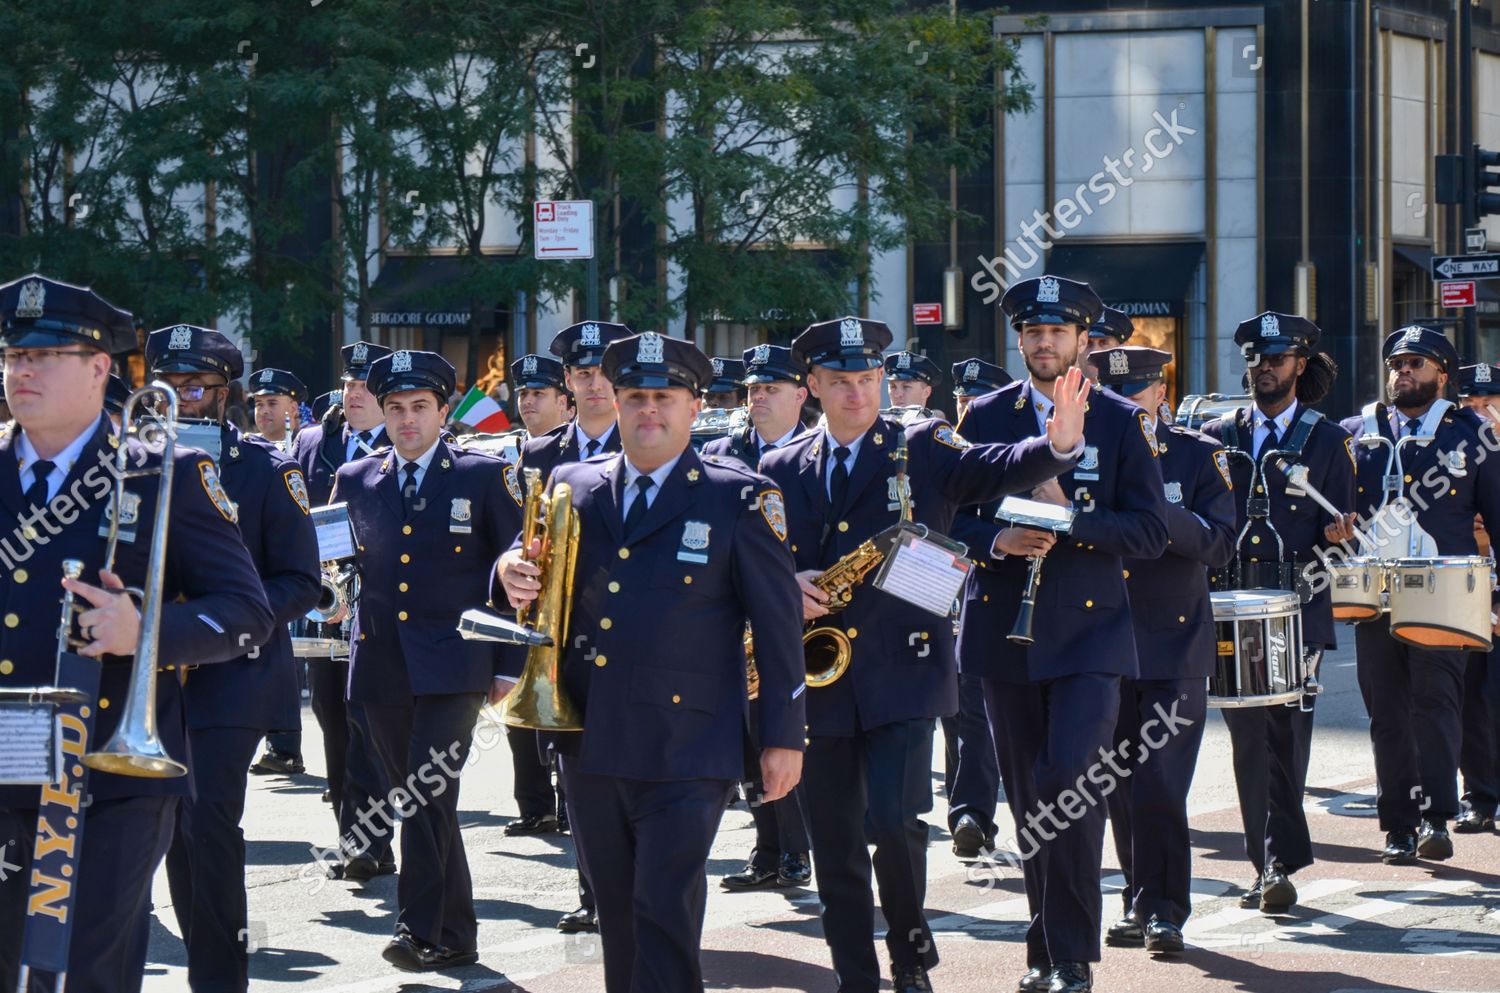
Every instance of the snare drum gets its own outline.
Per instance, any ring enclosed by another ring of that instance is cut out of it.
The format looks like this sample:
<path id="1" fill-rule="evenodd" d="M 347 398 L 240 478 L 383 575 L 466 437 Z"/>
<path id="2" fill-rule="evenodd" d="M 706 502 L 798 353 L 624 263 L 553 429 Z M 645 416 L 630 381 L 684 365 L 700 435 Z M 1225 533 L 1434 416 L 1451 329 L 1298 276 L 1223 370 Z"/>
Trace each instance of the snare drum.
<path id="1" fill-rule="evenodd" d="M 1390 590 L 1390 624 L 1393 637 L 1410 644 L 1437 649 L 1488 650 L 1492 644 L 1490 615 L 1493 580 L 1493 560 L 1478 556 L 1445 556 L 1430 558 L 1397 558 L 1391 567 Z"/>
<path id="2" fill-rule="evenodd" d="M 1209 678 L 1208 706 L 1220 708 L 1260 707 L 1298 702 L 1307 679 L 1303 647 L 1300 603 L 1297 594 L 1286 591 L 1239 591 L 1211 592 L 1218 647 L 1215 671 Z"/>
<path id="3" fill-rule="evenodd" d="M 1349 558 L 1339 564 L 1330 566 L 1331 586 L 1330 592 L 1332 615 L 1337 620 L 1360 622 L 1378 618 L 1383 613 L 1383 594 L 1386 588 L 1386 571 L 1383 561 L 1376 557 L 1362 556 Z"/>

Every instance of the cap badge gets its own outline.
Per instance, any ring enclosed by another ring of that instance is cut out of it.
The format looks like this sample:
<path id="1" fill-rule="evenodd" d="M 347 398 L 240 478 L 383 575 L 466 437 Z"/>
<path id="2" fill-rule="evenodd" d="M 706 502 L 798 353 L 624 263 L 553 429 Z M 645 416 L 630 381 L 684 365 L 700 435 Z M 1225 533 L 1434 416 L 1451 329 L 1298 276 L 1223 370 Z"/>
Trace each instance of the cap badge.
<path id="1" fill-rule="evenodd" d="M 751 360 L 752 364 L 761 365 L 765 364 L 769 361 L 770 355 L 770 344 L 761 344 L 756 346 Z"/>
<path id="2" fill-rule="evenodd" d="M 645 332 L 640 337 L 637 352 L 637 361 L 641 363 L 660 364 L 664 362 L 664 343 L 661 335 L 655 332 Z"/>
<path id="3" fill-rule="evenodd" d="M 1122 351 L 1112 351 L 1109 357 L 1109 374 L 1112 376 L 1124 376 L 1129 374 L 1130 368 L 1128 355 Z"/>
<path id="4" fill-rule="evenodd" d="M 1042 303 L 1058 303 L 1060 294 L 1060 283 L 1055 277 L 1045 276 L 1039 282 L 1036 300 Z"/>
<path id="5" fill-rule="evenodd" d="M 911 368 L 911 353 L 905 351 L 897 353 L 897 357 L 896 368 L 906 370 Z"/>
<path id="6" fill-rule="evenodd" d="M 965 367 L 963 377 L 966 382 L 974 382 L 978 381 L 980 374 L 980 366 L 977 360 L 971 360 Z"/>
<path id="7" fill-rule="evenodd" d="M 394 353 L 392 357 L 391 368 L 392 373 L 410 372 L 412 369 L 412 360 L 411 353 L 405 350 L 401 350 Z"/>
<path id="8" fill-rule="evenodd" d="M 858 347 L 863 345 L 864 339 L 862 328 L 858 319 L 850 317 L 843 320 L 840 326 L 840 347 Z"/>
<path id="9" fill-rule="evenodd" d="M 46 290 L 45 285 L 39 280 L 33 280 L 28 282 L 21 287 L 14 317 L 26 319 L 37 319 L 43 316 Z"/>
<path id="10" fill-rule="evenodd" d="M 1275 314 L 1269 314 L 1262 315 L 1260 327 L 1260 336 L 1263 338 L 1272 338 L 1280 336 L 1279 320 Z"/>
<path id="11" fill-rule="evenodd" d="M 171 330 L 167 348 L 174 350 L 186 350 L 192 348 L 192 328 L 185 326 L 178 326 Z"/>
<path id="12" fill-rule="evenodd" d="M 522 364 L 522 373 L 526 376 L 534 376 L 537 372 L 537 357 L 534 355 L 528 355 L 523 357 Z"/>
<path id="13" fill-rule="evenodd" d="M 1419 342 L 1422 338 L 1424 329 L 1420 327 L 1414 326 L 1406 329 L 1403 340 L 1404 343 L 1409 344 Z"/>
<path id="14" fill-rule="evenodd" d="M 724 364 L 722 358 L 715 357 L 711 359 L 713 370 L 714 377 L 723 377 L 724 373 Z"/>
<path id="15" fill-rule="evenodd" d="M 600 330 L 597 324 L 593 323 L 587 323 L 581 328 L 580 344 L 584 346 L 599 346 L 601 342 L 600 339 Z"/>
<path id="16" fill-rule="evenodd" d="M 352 349 L 351 360 L 352 364 L 365 364 L 368 360 L 368 344 L 362 341 L 354 344 Z"/>
<path id="17" fill-rule="evenodd" d="M 1492 381 L 1491 376 L 1491 366 L 1485 363 L 1481 363 L 1476 367 L 1474 379 L 1476 383 L 1489 383 Z"/>
<path id="18" fill-rule="evenodd" d="M 263 371 L 260 377 L 260 382 L 263 384 L 267 384 L 273 381 L 273 374 L 272 370 L 268 369 Z"/>

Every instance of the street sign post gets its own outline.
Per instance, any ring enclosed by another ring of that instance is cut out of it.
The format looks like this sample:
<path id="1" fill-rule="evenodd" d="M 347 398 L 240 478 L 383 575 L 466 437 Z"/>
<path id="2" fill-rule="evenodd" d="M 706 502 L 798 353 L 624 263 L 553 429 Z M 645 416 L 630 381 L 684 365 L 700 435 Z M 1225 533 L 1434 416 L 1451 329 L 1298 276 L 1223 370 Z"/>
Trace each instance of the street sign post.
<path id="1" fill-rule="evenodd" d="M 1439 282 L 1440 303 L 1443 308 L 1463 308 L 1476 306 L 1476 282 L 1472 280 L 1454 280 Z"/>
<path id="2" fill-rule="evenodd" d="M 1478 254 L 1447 256 L 1434 256 L 1431 261 L 1431 271 L 1434 281 L 1461 279 L 1489 279 L 1500 278 L 1500 253 L 1482 253 Z"/>
<path id="3" fill-rule="evenodd" d="M 1487 231 L 1484 227 L 1465 228 L 1464 235 L 1466 253 L 1484 253 L 1488 248 Z"/>

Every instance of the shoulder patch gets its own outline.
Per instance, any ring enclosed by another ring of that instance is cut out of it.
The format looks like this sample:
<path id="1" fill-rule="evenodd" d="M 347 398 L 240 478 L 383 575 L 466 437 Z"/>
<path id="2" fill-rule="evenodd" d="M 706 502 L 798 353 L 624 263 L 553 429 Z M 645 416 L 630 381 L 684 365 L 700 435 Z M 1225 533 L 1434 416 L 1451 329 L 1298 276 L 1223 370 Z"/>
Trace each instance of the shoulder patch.
<path id="1" fill-rule="evenodd" d="M 237 508 L 227 495 L 213 463 L 206 459 L 198 463 L 200 481 L 206 494 L 224 518 L 231 523 L 237 523 Z"/>
<path id="2" fill-rule="evenodd" d="M 1227 452 L 1221 448 L 1215 450 L 1213 454 L 1214 463 L 1229 490 L 1233 491 L 1233 486 L 1228 459 Z"/>
<path id="3" fill-rule="evenodd" d="M 502 472 L 506 488 L 513 501 L 519 506 L 524 503 L 517 466 L 510 464 L 505 464 Z"/>
<path id="4" fill-rule="evenodd" d="M 1346 436 L 1344 440 L 1344 446 L 1352 467 L 1357 470 L 1357 460 L 1354 448 L 1354 438 Z"/>
<path id="5" fill-rule="evenodd" d="M 1155 434 L 1150 423 L 1149 415 L 1143 410 L 1136 413 L 1141 432 L 1149 447 L 1153 457 L 1159 457 L 1159 447 Z"/>
<path id="6" fill-rule="evenodd" d="M 786 541 L 788 533 L 787 520 L 783 495 L 779 490 L 767 490 L 759 496 L 759 504 L 762 515 L 779 541 Z"/>
<path id="7" fill-rule="evenodd" d="M 934 433 L 935 440 L 948 447 L 961 451 L 972 447 L 971 443 L 958 434 L 954 428 L 944 423 L 939 423 Z"/>
<path id="8" fill-rule="evenodd" d="M 288 491 L 305 515 L 310 513 L 310 498 L 303 474 L 299 468 L 288 468 L 284 473 L 284 481 Z"/>

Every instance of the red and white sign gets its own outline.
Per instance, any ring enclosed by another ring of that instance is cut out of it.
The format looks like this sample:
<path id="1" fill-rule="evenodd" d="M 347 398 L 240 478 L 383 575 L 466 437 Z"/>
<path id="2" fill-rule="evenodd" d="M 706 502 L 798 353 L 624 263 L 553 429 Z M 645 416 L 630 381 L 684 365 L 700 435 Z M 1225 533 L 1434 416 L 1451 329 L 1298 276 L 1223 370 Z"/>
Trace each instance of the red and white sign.
<path id="1" fill-rule="evenodd" d="M 1445 308 L 1463 308 L 1476 306 L 1476 283 L 1472 280 L 1439 281 L 1440 305 Z"/>
<path id="2" fill-rule="evenodd" d="M 940 325 L 943 321 L 941 303 L 922 303 L 912 305 L 913 325 Z"/>
<path id="3" fill-rule="evenodd" d="M 534 204 L 534 256 L 539 259 L 588 259 L 594 256 L 593 201 L 539 201 Z"/>

